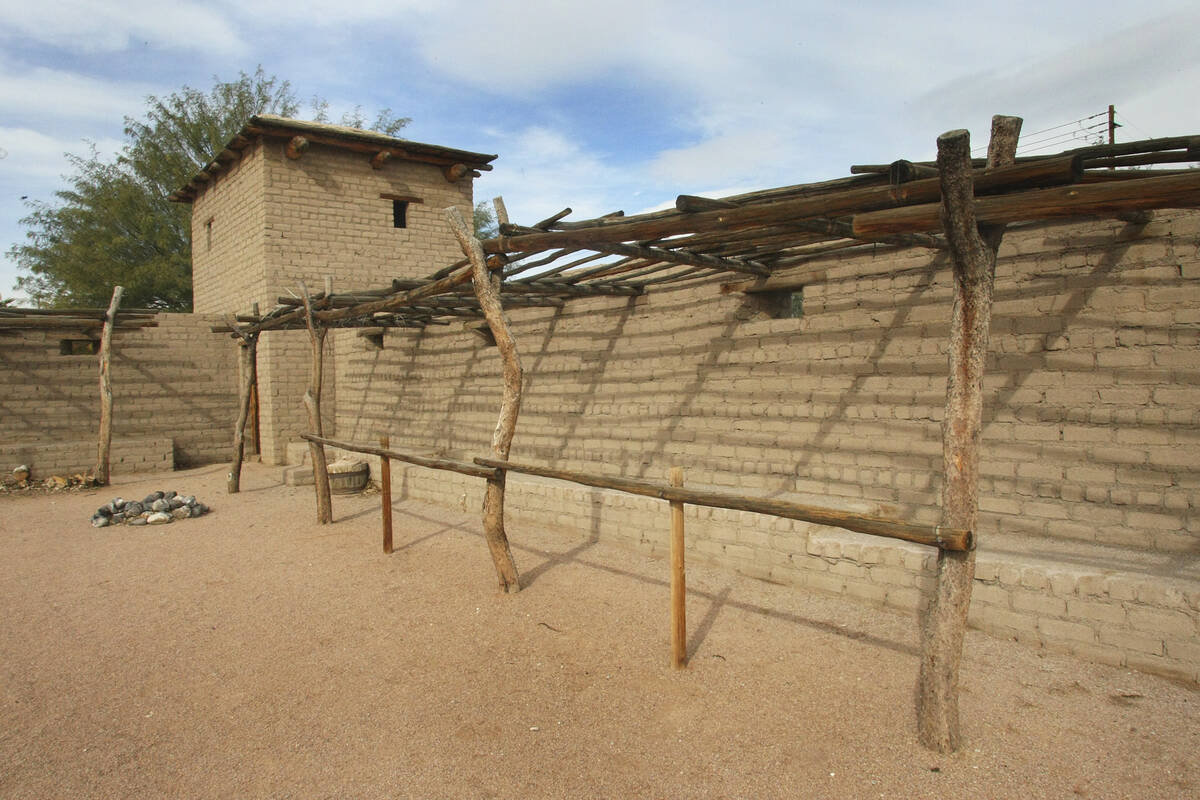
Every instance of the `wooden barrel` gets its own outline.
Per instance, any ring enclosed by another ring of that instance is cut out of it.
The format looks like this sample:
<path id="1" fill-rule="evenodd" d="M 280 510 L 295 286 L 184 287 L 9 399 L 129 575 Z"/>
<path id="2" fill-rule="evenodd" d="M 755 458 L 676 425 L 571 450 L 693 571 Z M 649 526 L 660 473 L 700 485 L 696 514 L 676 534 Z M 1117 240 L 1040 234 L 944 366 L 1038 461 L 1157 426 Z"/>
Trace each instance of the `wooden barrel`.
<path id="1" fill-rule="evenodd" d="M 330 489 L 333 494 L 350 494 L 362 491 L 366 486 L 369 479 L 369 466 L 366 462 L 357 460 L 342 460 L 329 465 L 328 469 L 330 484 Z"/>

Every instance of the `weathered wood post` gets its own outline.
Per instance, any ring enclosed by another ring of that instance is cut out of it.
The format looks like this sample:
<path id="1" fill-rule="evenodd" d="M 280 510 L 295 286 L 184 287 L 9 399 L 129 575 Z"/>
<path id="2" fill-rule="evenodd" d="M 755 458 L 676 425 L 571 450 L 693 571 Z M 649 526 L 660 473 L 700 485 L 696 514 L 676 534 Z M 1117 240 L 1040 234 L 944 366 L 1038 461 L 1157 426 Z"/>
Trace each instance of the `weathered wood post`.
<path id="1" fill-rule="evenodd" d="M 380 454 L 381 478 L 381 499 L 383 535 L 383 552 L 390 555 L 393 551 L 392 501 L 390 458 L 385 454 Z M 390 448 L 390 438 L 386 433 L 380 436 L 380 448 L 385 451 Z"/>
<path id="2" fill-rule="evenodd" d="M 938 137 L 938 163 L 942 185 L 943 224 L 953 259 L 955 294 L 950 327 L 949 370 L 945 411 L 942 428 L 944 466 L 941 525 L 974 530 L 978 515 L 979 446 L 982 423 L 982 382 L 988 346 L 996 256 L 1004 226 L 980 230 L 975 217 L 969 132 L 955 129 Z M 959 747 L 958 678 L 975 567 L 975 552 L 938 549 L 936 590 L 922 628 L 921 660 L 917 691 L 918 737 L 924 746 L 945 753 Z M 1013 162 L 1021 123 L 1020 118 L 994 116 L 987 166 L 1000 166 Z"/>
<path id="3" fill-rule="evenodd" d="M 110 456 L 112 432 L 112 416 L 113 402 L 111 372 L 111 347 L 113 331 L 119 306 L 124 290 L 122 286 L 115 286 L 102 330 L 99 352 L 99 377 L 101 401 L 100 408 L 100 422 L 97 463 L 93 474 L 98 485 L 108 485 L 110 476 Z"/>
<path id="4" fill-rule="evenodd" d="M 671 536 L 670 549 L 671 571 L 671 628 L 672 664 L 674 668 L 681 669 L 686 665 L 687 657 L 686 594 L 686 581 L 684 547 L 684 502 L 673 500 L 670 502 L 671 518 Z M 669 474 L 671 486 L 682 487 L 684 482 L 684 476 L 682 467 L 672 467 Z"/>
<path id="5" fill-rule="evenodd" d="M 521 403 L 523 373 L 515 343 L 503 311 L 499 295 L 500 277 L 489 272 L 480 241 L 471 233 L 458 208 L 446 208 L 447 217 L 464 253 L 471 262 L 474 290 L 502 358 L 504 387 L 498 422 L 493 435 L 492 450 L 497 459 L 507 460 L 509 454 Z M 501 590 L 512 593 L 520 590 L 519 577 L 505 531 L 503 518 L 506 471 L 501 468 L 495 478 L 488 478 L 482 512 L 485 536 L 495 564 Z"/>
<path id="6" fill-rule="evenodd" d="M 240 479 L 245 447 L 245 430 L 251 411 L 252 399 L 257 389 L 257 352 L 258 332 L 244 332 L 231 315 L 225 320 L 238 338 L 241 383 L 239 399 L 239 412 L 235 427 L 232 458 L 230 470 L 227 476 L 227 493 L 236 493 L 240 492 Z M 254 316 L 257 316 L 257 304 L 255 304 Z"/>
<path id="7" fill-rule="evenodd" d="M 301 280 L 300 286 L 306 321 L 312 347 L 312 363 L 310 384 L 305 393 L 303 401 L 309 417 L 310 427 L 315 435 L 324 437 L 320 404 L 323 375 L 323 348 L 326 330 L 316 319 L 313 312 L 312 302 L 306 284 Z M 332 520 L 331 492 L 324 445 L 309 441 L 310 453 L 313 464 L 314 483 L 317 502 L 317 516 L 319 524 L 329 524 Z"/>

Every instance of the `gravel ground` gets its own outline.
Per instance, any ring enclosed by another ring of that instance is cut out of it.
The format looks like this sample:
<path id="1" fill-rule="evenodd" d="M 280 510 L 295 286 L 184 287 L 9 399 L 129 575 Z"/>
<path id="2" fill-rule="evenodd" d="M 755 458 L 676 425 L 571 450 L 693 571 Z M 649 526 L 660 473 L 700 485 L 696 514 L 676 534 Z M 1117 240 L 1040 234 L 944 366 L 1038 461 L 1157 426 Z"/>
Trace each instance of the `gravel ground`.
<path id="1" fill-rule="evenodd" d="M 1200 697 L 1196 687 L 1047 654 L 971 632 L 966 645 L 961 705 L 966 746 L 953 756 L 938 756 L 916 745 L 912 693 L 917 670 L 915 619 L 706 569 L 689 568 L 689 668 L 668 669 L 668 564 L 604 543 L 545 530 L 509 530 L 527 589 L 514 596 L 500 595 L 476 515 L 396 500 L 396 553 L 381 553 L 377 496 L 334 497 L 336 524 L 317 526 L 311 489 L 280 485 L 279 470 L 248 463 L 241 495 L 225 495 L 223 467 L 123 478 L 104 491 L 0 498 L 0 798 L 327 797 L 1192 798 L 1200 791 Z M 213 506 L 212 514 L 163 526 L 91 529 L 89 513 L 116 494 L 137 499 L 154 489 L 176 489 Z"/>

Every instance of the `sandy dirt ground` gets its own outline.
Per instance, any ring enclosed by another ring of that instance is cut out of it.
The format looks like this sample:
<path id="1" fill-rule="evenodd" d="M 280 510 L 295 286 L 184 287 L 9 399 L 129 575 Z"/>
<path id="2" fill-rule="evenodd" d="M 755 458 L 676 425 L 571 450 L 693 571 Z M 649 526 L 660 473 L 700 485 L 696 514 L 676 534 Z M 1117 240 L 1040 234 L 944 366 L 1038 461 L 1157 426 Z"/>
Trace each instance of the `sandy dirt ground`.
<path id="1" fill-rule="evenodd" d="M 477 515 L 396 500 L 396 553 L 382 554 L 377 495 L 335 497 L 335 525 L 316 526 L 311 489 L 282 486 L 278 470 L 250 463 L 239 495 L 224 494 L 224 467 L 122 479 L 100 492 L 0 498 L 0 790 L 2 798 L 375 798 L 708 797 L 799 798 L 1180 798 L 1200 796 L 1200 692 L 1159 678 L 1076 661 L 972 633 L 966 645 L 961 706 L 966 744 L 958 754 L 939 757 L 916 744 L 912 693 L 917 668 L 915 619 L 706 569 L 689 569 L 690 667 L 668 669 L 668 564 L 607 544 L 546 530 L 509 529 L 527 588 L 513 597 L 499 594 Z M 197 495 L 214 509 L 210 515 L 165 526 L 92 529 L 90 511 L 115 495 L 137 499 L 157 488 Z"/>

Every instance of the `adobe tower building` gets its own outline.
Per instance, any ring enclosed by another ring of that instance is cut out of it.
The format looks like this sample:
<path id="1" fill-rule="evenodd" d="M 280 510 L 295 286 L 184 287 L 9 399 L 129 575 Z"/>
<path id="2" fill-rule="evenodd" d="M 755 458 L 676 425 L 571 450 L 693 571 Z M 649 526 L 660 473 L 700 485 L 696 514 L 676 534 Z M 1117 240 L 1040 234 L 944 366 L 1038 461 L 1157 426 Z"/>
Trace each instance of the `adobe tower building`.
<path id="1" fill-rule="evenodd" d="M 297 296 L 301 280 L 316 295 L 330 276 L 337 293 L 379 287 L 390 280 L 424 278 L 435 265 L 451 263 L 462 255 L 444 216 L 445 208 L 457 205 L 468 220 L 473 207 L 473 180 L 496 156 L 414 142 L 363 130 L 264 115 L 253 117 L 213 162 L 171 199 L 192 204 L 194 310 L 198 313 L 248 313 L 256 302 L 264 310 L 274 308 L 280 296 Z M 263 462 L 286 463 L 286 445 L 308 426 L 301 399 L 308 381 L 310 354 L 307 333 L 281 330 L 261 339 L 259 347 L 259 435 Z M 323 409 L 331 420 L 336 412 L 335 382 L 328 376 L 323 389 Z M 332 362 L 324 374 L 331 377 L 336 371 Z"/>

